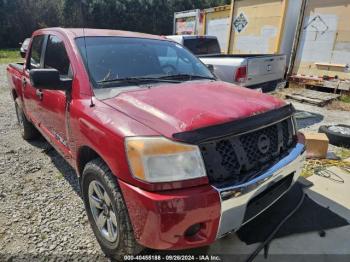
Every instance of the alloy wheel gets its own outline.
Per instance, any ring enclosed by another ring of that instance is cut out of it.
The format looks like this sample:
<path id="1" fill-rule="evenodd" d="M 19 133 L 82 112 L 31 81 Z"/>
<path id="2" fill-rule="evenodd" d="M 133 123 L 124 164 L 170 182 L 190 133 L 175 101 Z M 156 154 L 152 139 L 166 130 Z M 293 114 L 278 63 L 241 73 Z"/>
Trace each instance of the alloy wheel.
<path id="1" fill-rule="evenodd" d="M 104 238 L 110 242 L 115 242 L 119 236 L 118 231 L 118 224 L 115 211 L 112 205 L 110 198 L 107 193 L 107 192 L 101 183 L 95 180 L 90 182 L 88 191 L 89 199 L 89 203 L 90 209 L 94 219 L 95 223 L 101 234 Z"/>

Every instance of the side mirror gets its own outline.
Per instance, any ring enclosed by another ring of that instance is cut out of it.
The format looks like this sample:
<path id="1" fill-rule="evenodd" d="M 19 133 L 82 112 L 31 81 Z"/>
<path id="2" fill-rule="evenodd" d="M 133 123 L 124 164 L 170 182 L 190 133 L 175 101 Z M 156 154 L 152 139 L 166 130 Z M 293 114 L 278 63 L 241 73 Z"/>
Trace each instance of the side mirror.
<path id="1" fill-rule="evenodd" d="M 30 76 L 30 80 L 33 87 L 39 89 L 60 90 L 62 90 L 67 91 L 71 89 L 72 83 L 72 79 L 64 78 L 66 79 L 60 78 L 59 71 L 55 69 L 33 69 L 29 71 Z"/>
<path id="2" fill-rule="evenodd" d="M 26 57 L 26 50 L 21 50 L 20 53 L 21 57 L 24 58 Z"/>

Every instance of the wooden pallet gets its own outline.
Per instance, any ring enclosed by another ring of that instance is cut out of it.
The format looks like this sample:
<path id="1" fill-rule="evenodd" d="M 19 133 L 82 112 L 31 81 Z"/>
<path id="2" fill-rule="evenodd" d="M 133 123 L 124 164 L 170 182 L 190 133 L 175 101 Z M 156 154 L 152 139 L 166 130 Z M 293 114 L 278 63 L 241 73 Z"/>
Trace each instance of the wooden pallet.
<path id="1" fill-rule="evenodd" d="M 289 98 L 300 102 L 304 102 L 312 104 L 319 106 L 324 106 L 330 102 L 340 97 L 340 96 L 341 95 L 322 92 L 312 90 L 304 89 L 300 89 L 302 90 L 297 90 L 292 93 L 288 94 L 286 94 L 286 98 Z"/>

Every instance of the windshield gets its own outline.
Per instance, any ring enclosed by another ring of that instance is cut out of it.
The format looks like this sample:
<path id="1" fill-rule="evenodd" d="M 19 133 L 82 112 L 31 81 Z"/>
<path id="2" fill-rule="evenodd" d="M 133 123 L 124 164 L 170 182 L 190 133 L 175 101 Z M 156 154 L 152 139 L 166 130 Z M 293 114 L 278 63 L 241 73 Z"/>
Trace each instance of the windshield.
<path id="1" fill-rule="evenodd" d="M 215 78 L 205 65 L 200 62 L 196 57 L 183 47 L 176 43 L 168 41 L 156 40 L 137 38 L 115 37 L 87 37 L 84 44 L 84 38 L 77 38 L 76 42 L 86 65 L 95 88 L 116 87 L 127 85 L 135 84 L 135 82 L 130 80 L 140 79 L 147 80 L 163 79 L 182 76 L 187 76 L 186 81 L 202 78 Z"/>

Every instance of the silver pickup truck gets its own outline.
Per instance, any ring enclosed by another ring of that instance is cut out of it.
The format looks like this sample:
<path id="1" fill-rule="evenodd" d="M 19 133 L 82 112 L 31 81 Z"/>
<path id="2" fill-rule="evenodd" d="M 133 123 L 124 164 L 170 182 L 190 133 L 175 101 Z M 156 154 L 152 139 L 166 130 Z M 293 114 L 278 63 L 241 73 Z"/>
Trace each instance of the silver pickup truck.
<path id="1" fill-rule="evenodd" d="M 212 68 L 213 72 L 220 80 L 232 83 L 252 89 L 259 89 L 266 93 L 280 88 L 284 88 L 286 84 L 285 78 L 286 66 L 286 55 L 262 54 L 245 54 L 229 55 L 221 54 L 218 39 L 214 36 L 177 35 L 169 36 L 166 37 L 188 48 L 193 53 L 198 56 L 203 63 Z"/>

